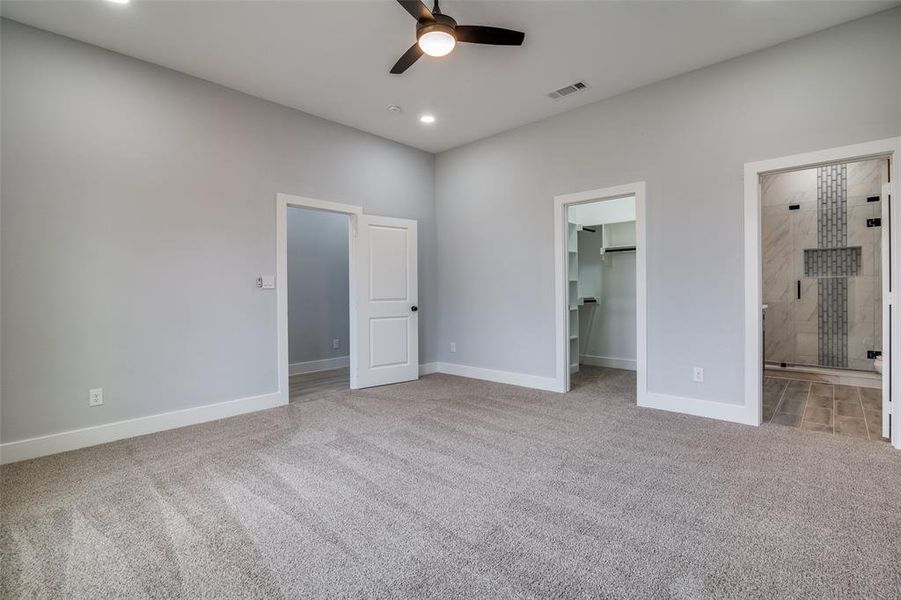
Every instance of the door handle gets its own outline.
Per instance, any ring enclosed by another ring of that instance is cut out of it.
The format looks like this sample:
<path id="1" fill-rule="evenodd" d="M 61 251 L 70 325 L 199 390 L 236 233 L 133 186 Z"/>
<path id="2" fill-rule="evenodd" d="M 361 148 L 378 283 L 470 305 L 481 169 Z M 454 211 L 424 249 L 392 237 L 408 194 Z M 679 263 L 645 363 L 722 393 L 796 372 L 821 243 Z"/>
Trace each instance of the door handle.
<path id="1" fill-rule="evenodd" d="M 417 312 L 418 310 L 418 306 L 414 306 L 416 305 L 410 307 L 412 312 Z"/>

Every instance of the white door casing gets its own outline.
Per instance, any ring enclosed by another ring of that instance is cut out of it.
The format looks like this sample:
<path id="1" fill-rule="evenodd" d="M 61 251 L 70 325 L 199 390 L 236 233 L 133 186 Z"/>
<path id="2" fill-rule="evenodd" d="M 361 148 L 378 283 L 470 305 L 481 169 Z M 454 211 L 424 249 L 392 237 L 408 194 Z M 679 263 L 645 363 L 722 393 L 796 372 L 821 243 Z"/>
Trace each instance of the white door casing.
<path id="1" fill-rule="evenodd" d="M 371 215 L 358 215 L 356 230 L 356 259 L 352 268 L 356 299 L 356 313 L 352 316 L 356 326 L 357 342 L 352 362 L 351 387 L 356 389 L 419 379 L 418 343 L 417 222 L 413 220 Z"/>
<path id="2" fill-rule="evenodd" d="M 893 382 L 892 377 L 892 313 L 896 308 L 893 301 L 894 295 L 894 284 L 891 267 L 891 242 L 892 224 L 891 215 L 893 208 L 891 204 L 891 183 L 885 183 L 882 188 L 881 199 L 881 255 L 882 315 L 882 357 L 883 361 L 882 378 L 882 437 L 890 438 L 890 422 L 892 411 L 891 403 Z"/>
<path id="3" fill-rule="evenodd" d="M 568 262 L 566 244 L 567 207 L 578 204 L 589 203 L 631 196 L 635 196 L 636 224 L 636 358 L 637 402 L 640 407 L 658 401 L 661 395 L 652 398 L 647 389 L 647 278 L 646 253 L 647 225 L 645 215 L 646 185 L 644 181 L 605 188 L 554 196 L 555 313 L 556 361 L 555 391 L 566 393 L 570 389 L 569 368 Z"/>
<path id="4" fill-rule="evenodd" d="M 355 300 L 354 280 L 352 276 L 355 253 L 355 238 L 353 234 L 357 217 L 362 213 L 362 207 L 282 193 L 276 193 L 276 279 L 278 342 L 278 376 L 279 388 L 278 393 L 285 405 L 290 401 L 288 331 L 287 264 L 287 215 L 289 207 L 298 207 L 348 215 L 348 254 L 350 263 L 348 277 L 349 285 L 350 325 L 349 352 L 352 357 L 356 343 L 354 328 Z M 353 360 L 351 360 L 351 376 L 353 373 Z"/>

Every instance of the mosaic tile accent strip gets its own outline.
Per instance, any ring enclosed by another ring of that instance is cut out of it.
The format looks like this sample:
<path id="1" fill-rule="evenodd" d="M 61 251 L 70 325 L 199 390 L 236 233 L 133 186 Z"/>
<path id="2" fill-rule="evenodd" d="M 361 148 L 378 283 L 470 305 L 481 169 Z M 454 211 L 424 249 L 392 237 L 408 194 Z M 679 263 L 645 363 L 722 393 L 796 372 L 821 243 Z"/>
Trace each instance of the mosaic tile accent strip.
<path id="1" fill-rule="evenodd" d="M 859 275 L 862 258 L 862 247 L 857 247 L 810 249 L 804 249 L 804 277 L 850 277 Z"/>
<path id="2" fill-rule="evenodd" d="M 819 308 L 818 315 L 819 342 L 818 355 L 819 365 L 844 368 L 848 367 L 848 279 L 843 277 L 833 277 L 817 279 Z"/>
<path id="3" fill-rule="evenodd" d="M 848 367 L 848 276 L 859 271 L 860 263 L 860 248 L 847 248 L 847 165 L 839 164 L 817 168 L 817 250 L 805 250 L 805 271 L 818 272 L 818 361 L 820 365 L 844 368 Z"/>
<path id="4" fill-rule="evenodd" d="M 817 192 L 818 248 L 839 248 L 847 245 L 847 168 L 845 164 L 821 167 L 817 169 Z"/>

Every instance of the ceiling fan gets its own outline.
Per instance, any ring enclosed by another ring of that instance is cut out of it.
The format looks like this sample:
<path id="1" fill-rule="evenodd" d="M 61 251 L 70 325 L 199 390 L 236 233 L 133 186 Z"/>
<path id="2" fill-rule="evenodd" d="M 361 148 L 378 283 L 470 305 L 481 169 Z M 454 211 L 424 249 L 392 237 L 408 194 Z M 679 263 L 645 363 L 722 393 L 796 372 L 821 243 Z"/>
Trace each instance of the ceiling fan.
<path id="1" fill-rule="evenodd" d="M 520 46 L 524 39 L 524 33 L 508 29 L 485 26 L 470 26 L 458 25 L 454 19 L 441 13 L 438 0 L 434 0 L 434 6 L 431 11 L 419 0 L 398 0 L 399 4 L 417 20 L 416 32 L 417 42 L 404 53 L 391 70 L 391 74 L 401 74 L 416 62 L 423 54 L 438 57 L 446 55 L 452 51 L 457 42 L 473 43 L 491 45 Z"/>

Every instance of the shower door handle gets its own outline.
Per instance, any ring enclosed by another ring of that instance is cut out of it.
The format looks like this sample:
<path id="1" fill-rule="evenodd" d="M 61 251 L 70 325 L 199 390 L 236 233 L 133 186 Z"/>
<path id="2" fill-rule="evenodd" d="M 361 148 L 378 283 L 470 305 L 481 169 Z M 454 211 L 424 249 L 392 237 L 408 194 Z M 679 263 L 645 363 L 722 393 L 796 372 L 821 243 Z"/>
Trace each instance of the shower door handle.
<path id="1" fill-rule="evenodd" d="M 797 280 L 797 299 L 800 300 L 801 298 L 801 280 Z"/>

